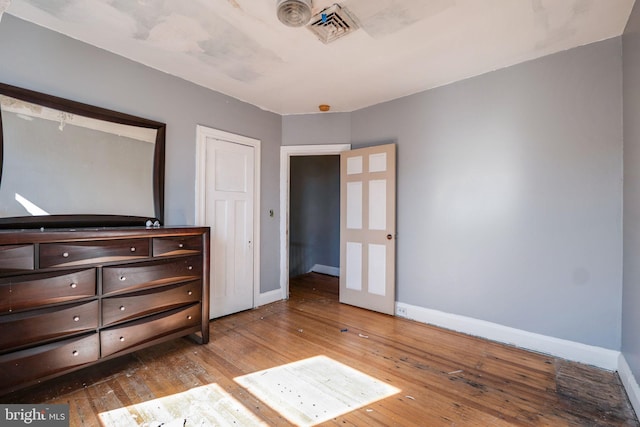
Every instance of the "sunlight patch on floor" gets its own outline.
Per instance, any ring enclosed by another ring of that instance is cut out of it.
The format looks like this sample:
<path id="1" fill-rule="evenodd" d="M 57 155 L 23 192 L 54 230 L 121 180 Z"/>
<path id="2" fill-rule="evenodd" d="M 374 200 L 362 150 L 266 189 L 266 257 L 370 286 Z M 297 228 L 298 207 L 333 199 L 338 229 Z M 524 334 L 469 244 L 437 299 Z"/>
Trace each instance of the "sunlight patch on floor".
<path id="1" fill-rule="evenodd" d="M 159 427 L 208 426 L 268 426 L 219 386 L 215 384 L 209 384 L 180 393 L 105 412 L 98 414 L 104 427 L 126 427 L 130 426 Z"/>
<path id="2" fill-rule="evenodd" d="M 235 381 L 244 387 L 262 401 L 293 423 L 300 426 L 311 426 L 334 418 L 400 392 L 400 390 L 341 363 L 325 356 L 317 356 L 299 361 L 235 378 Z"/>

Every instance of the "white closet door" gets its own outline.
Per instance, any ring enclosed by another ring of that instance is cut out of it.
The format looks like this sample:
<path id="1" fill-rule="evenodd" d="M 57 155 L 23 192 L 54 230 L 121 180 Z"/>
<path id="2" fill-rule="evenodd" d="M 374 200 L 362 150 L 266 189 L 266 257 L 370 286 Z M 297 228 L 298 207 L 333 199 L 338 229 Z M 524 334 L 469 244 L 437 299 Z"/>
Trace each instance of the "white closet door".
<path id="1" fill-rule="evenodd" d="M 210 317 L 214 318 L 252 308 L 254 304 L 254 252 L 253 237 L 254 163 L 254 147 L 229 142 L 207 137 L 206 142 L 206 179 L 205 214 L 206 224 L 212 228 L 211 249 L 211 286 Z"/>

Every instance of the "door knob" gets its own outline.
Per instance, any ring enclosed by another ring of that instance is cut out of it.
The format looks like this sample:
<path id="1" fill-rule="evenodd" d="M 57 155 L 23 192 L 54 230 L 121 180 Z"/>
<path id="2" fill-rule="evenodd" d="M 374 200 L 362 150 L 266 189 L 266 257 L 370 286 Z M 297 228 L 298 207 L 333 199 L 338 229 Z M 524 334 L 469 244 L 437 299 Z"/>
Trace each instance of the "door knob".
<path id="1" fill-rule="evenodd" d="M 388 239 L 386 240 L 392 240 L 392 236 L 391 234 L 387 234 L 386 238 Z"/>

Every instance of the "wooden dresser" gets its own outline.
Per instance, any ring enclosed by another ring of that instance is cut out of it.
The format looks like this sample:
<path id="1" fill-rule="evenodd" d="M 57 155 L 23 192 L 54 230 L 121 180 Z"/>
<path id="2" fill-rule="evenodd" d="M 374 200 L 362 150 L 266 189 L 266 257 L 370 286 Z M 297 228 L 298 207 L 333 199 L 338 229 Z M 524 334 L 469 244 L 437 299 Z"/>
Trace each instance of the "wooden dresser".
<path id="1" fill-rule="evenodd" d="M 164 341 L 190 335 L 199 343 L 207 343 L 209 338 L 209 227 L 160 228 L 131 227 L 127 228 L 94 228 L 0 231 L 0 395 L 17 389 Z"/>

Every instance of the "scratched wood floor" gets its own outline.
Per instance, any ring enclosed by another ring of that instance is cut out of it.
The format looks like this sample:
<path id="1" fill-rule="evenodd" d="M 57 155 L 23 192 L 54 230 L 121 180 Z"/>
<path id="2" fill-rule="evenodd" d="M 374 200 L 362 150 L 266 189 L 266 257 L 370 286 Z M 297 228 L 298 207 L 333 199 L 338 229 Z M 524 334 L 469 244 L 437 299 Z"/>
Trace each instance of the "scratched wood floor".
<path id="1" fill-rule="evenodd" d="M 291 299 L 215 320 L 212 324 L 210 344 L 201 347 L 186 339 L 180 339 L 110 361 L 1 398 L 1 403 L 69 403 L 72 426 L 100 426 L 98 413 L 185 391 L 191 388 L 212 383 L 217 384 L 270 426 L 290 425 L 282 415 L 262 403 L 233 381 L 234 377 L 318 355 L 325 355 L 401 389 L 399 394 L 338 417 L 324 424 L 346 426 L 543 426 L 639 426 L 617 374 L 459 334 L 407 320 L 379 314 L 337 303 L 337 279 L 313 273 L 291 280 Z"/>

